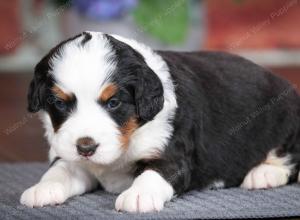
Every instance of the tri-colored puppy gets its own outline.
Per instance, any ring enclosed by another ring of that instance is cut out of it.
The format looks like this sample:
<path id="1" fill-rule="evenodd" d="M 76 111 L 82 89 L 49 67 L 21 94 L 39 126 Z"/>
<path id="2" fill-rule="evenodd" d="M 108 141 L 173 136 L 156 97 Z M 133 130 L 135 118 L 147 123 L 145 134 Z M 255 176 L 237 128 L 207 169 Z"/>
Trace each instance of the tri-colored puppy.
<path id="1" fill-rule="evenodd" d="M 92 32 L 85 32 L 59 44 L 51 50 L 36 66 L 34 77 L 30 85 L 28 99 L 30 112 L 40 112 L 50 146 L 49 158 L 52 165 L 37 184 L 26 190 L 21 197 L 21 203 L 31 207 L 35 207 L 62 203 L 69 198 L 95 189 L 99 183 L 109 192 L 120 193 L 115 204 L 116 209 L 131 212 L 148 212 L 163 209 L 164 203 L 168 201 L 175 195 L 179 195 L 191 189 L 215 188 L 241 186 L 247 189 L 258 189 L 281 186 L 297 179 L 300 161 L 300 98 L 291 85 L 268 71 L 240 57 L 220 52 L 183 52 L 154 51 L 141 43 L 118 36 Z"/>

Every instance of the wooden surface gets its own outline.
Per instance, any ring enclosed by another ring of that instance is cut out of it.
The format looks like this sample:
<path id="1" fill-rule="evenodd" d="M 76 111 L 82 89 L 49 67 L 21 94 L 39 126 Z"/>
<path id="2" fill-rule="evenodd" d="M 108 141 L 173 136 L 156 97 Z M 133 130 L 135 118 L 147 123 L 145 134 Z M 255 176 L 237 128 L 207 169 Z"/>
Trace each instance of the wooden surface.
<path id="1" fill-rule="evenodd" d="M 17 0 L 11 0 L 7 1 L 0 1 L 0 54 L 6 54 L 14 52 L 22 42 L 27 36 L 23 34 L 26 33 L 22 31 L 22 22 L 21 5 L 21 1 Z"/>
<path id="2" fill-rule="evenodd" d="M 26 102 L 27 90 L 31 77 L 29 74 L 0 74 L 0 153 L 0 162 L 33 161 L 45 161 L 47 157 L 48 146 L 43 136 L 43 131 L 42 126 L 36 114 L 32 115 L 26 112 L 27 103 Z M 285 68 L 281 69 L 275 69 L 274 72 L 278 73 L 291 81 L 291 82 L 296 84 L 298 89 L 300 88 L 300 68 Z"/>
<path id="3" fill-rule="evenodd" d="M 41 124 L 38 119 L 37 115 L 32 115 L 26 112 L 27 105 L 26 100 L 27 90 L 31 77 L 29 74 L 0 74 L 0 151 L 0 161 L 7 161 L 11 162 L 16 161 L 43 161 L 47 159 L 47 145 L 43 137 L 43 132 Z"/>

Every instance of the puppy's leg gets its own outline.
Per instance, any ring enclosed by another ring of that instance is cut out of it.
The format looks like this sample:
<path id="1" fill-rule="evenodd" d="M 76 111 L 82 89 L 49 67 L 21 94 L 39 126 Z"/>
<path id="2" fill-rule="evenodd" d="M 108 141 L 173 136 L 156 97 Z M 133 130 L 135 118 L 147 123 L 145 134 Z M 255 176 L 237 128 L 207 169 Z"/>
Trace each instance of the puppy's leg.
<path id="1" fill-rule="evenodd" d="M 293 165 L 290 164 L 290 158 L 288 155 L 283 157 L 278 157 L 273 149 L 268 155 L 266 160 L 261 164 L 251 170 L 246 176 L 241 186 L 242 188 L 251 189 L 258 189 L 271 188 L 281 186 L 287 184 L 290 176 L 292 172 Z"/>
<path id="2" fill-rule="evenodd" d="M 174 193 L 173 187 L 157 172 L 153 170 L 146 170 L 135 179 L 131 187 L 119 195 L 116 201 L 115 207 L 119 212 L 119 210 L 131 212 L 143 212 L 158 211 L 162 210 L 165 202 L 170 200 Z"/>
<path id="3" fill-rule="evenodd" d="M 83 168 L 78 164 L 59 160 L 44 174 L 39 183 L 35 185 L 24 191 L 21 197 L 20 202 L 25 205 L 29 207 L 41 207 L 46 205 L 50 205 L 61 204 L 67 199 L 73 196 L 82 194 L 86 192 L 91 190 L 97 186 L 97 180 Z"/>

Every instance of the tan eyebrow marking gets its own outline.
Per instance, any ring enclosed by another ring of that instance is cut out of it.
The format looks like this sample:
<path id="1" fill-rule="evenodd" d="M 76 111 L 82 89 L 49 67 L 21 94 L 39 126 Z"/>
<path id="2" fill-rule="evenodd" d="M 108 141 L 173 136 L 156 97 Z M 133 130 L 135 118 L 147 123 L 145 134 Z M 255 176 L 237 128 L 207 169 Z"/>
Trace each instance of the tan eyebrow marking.
<path id="1" fill-rule="evenodd" d="M 115 84 L 111 83 L 110 84 L 106 86 L 106 87 L 102 92 L 99 98 L 100 100 L 100 101 L 104 102 L 108 100 L 114 95 L 115 95 L 118 89 L 118 88 Z"/>
<path id="2" fill-rule="evenodd" d="M 66 101 L 68 101 L 72 99 L 72 95 L 70 94 L 68 94 L 62 91 L 62 89 L 61 89 L 56 85 L 55 84 L 52 88 L 53 93 L 58 97 L 63 100 Z"/>

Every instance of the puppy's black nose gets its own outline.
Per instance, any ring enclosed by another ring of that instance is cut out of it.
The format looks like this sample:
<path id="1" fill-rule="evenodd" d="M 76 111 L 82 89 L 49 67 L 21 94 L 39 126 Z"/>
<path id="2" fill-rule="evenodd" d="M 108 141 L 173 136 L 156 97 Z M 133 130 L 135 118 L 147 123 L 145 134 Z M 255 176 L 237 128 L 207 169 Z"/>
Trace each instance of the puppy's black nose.
<path id="1" fill-rule="evenodd" d="M 82 137 L 84 138 L 79 138 L 76 143 L 77 150 L 79 154 L 86 157 L 88 156 L 92 156 L 95 152 L 99 144 L 96 143 L 92 138 L 88 137 Z"/>

